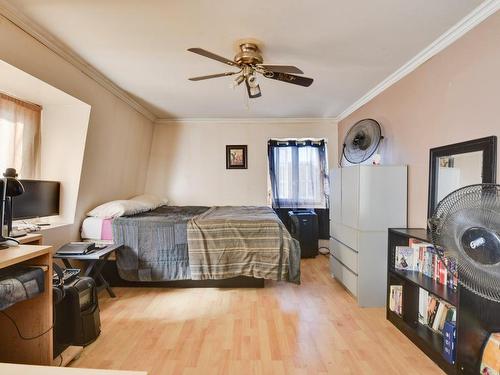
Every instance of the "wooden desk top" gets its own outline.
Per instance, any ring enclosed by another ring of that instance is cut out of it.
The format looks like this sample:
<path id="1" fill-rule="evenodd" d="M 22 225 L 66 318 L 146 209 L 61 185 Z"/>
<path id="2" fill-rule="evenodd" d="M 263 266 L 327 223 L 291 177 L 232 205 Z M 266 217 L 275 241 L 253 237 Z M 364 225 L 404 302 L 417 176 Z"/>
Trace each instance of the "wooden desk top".
<path id="1" fill-rule="evenodd" d="M 5 375 L 147 375 L 147 372 L 139 371 L 129 371 L 109 370 L 87 369 L 60 367 L 42 366 L 22 365 L 14 364 L 0 363 L 0 374 Z"/>
<path id="2" fill-rule="evenodd" d="M 26 244 L 42 240 L 43 237 L 41 233 L 30 233 L 22 237 L 16 238 L 21 244 Z"/>
<path id="3" fill-rule="evenodd" d="M 8 249 L 4 249 L 0 250 L 0 269 L 46 254 L 51 252 L 52 247 L 50 246 L 38 245 L 40 246 L 30 245 L 21 245 L 19 246 L 9 247 Z"/>

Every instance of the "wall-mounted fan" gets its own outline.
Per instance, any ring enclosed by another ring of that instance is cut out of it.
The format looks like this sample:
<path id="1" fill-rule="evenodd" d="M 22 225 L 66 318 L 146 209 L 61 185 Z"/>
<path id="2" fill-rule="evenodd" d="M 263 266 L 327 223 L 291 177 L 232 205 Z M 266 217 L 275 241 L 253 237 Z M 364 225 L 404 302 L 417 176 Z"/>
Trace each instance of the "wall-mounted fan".
<path id="1" fill-rule="evenodd" d="M 452 192 L 439 203 L 432 217 L 429 221 L 433 243 L 439 255 L 447 266 L 456 262 L 460 284 L 467 292 L 460 293 L 460 319 L 466 323 L 460 323 L 458 329 L 462 339 L 462 345 L 466 347 L 465 353 L 458 366 L 463 374 L 498 374 L 500 370 L 500 332 L 496 332 L 500 326 L 500 271 L 500 185 L 492 184 L 478 184 L 464 187 Z M 455 272 L 453 268 L 449 267 L 449 272 Z M 446 261 L 453 258 L 454 262 Z"/>
<path id="2" fill-rule="evenodd" d="M 381 127 L 379 123 L 372 119 L 364 119 L 359 121 L 350 128 L 344 139 L 342 155 L 347 161 L 353 164 L 359 164 L 369 159 L 377 150 L 383 137 L 381 131 Z"/>
<path id="3" fill-rule="evenodd" d="M 192 81 L 197 81 L 228 76 L 237 75 L 232 86 L 236 87 L 245 82 L 249 98 L 256 98 L 262 95 L 260 87 L 258 83 L 257 74 L 259 74 L 266 78 L 272 79 L 305 87 L 309 86 L 313 83 L 313 79 L 308 77 L 296 75 L 297 74 L 303 74 L 302 70 L 294 66 L 288 65 L 279 65 L 263 64 L 264 60 L 257 44 L 248 42 L 240 44 L 239 48 L 240 50 L 235 56 L 233 60 L 217 55 L 201 48 L 189 48 L 188 51 L 192 52 L 217 61 L 238 69 L 238 71 L 234 71 L 189 78 Z"/>

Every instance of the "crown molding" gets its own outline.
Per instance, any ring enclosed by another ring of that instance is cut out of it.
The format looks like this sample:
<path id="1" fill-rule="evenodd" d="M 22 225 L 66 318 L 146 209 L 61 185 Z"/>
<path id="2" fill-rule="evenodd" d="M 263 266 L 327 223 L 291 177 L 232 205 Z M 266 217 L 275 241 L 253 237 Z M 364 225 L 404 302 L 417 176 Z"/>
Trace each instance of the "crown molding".
<path id="1" fill-rule="evenodd" d="M 490 16 L 500 9 L 500 0 L 489 0 L 485 1 L 434 41 L 409 61 L 397 70 L 355 102 L 336 117 L 336 121 L 341 121 L 384 91 L 413 71 L 428 60 L 443 50 Z"/>
<path id="2" fill-rule="evenodd" d="M 39 42 L 93 80 L 151 121 L 155 121 L 157 118 L 151 111 L 132 98 L 129 94 L 92 66 L 61 42 L 26 16 L 16 7 L 11 4 L 6 0 L 0 0 L 0 14 L 9 21 Z"/>
<path id="3" fill-rule="evenodd" d="M 274 118 L 220 118 L 213 117 L 215 118 L 165 118 L 156 120 L 154 124 L 163 125 L 188 124 L 231 124 L 235 125 L 250 124 L 263 124 L 261 123 L 272 124 L 288 125 L 297 124 L 309 124 L 336 125 L 338 121 L 334 118 Z"/>

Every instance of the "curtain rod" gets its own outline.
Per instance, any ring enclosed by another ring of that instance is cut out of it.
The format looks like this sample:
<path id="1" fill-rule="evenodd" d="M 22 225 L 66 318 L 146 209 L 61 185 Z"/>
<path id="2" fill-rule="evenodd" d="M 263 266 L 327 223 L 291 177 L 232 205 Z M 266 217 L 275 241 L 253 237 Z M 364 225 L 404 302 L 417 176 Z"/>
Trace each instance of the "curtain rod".
<path id="1" fill-rule="evenodd" d="M 300 142 L 308 141 L 317 142 L 324 142 L 325 144 L 327 143 L 327 139 L 325 138 L 272 138 L 268 140 L 270 141 L 283 142 L 293 141 Z"/>
<path id="2" fill-rule="evenodd" d="M 268 145 L 271 145 L 273 143 L 278 146 L 285 146 L 289 145 L 306 146 L 304 145 L 309 144 L 312 146 L 319 146 L 321 145 L 326 146 L 328 142 L 324 139 L 317 139 L 303 138 L 301 139 L 271 139 L 268 141 Z"/>
<path id="3" fill-rule="evenodd" d="M 44 108 L 41 105 L 34 103 L 18 98 L 6 93 L 0 91 L 0 98 L 11 101 L 15 103 L 36 111 L 40 111 Z"/>

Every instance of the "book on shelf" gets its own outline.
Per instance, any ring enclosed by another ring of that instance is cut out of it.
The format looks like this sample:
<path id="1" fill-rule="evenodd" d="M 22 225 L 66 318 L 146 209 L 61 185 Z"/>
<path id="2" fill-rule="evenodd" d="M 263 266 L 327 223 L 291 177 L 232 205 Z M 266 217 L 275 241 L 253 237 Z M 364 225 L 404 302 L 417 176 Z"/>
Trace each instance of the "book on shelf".
<path id="1" fill-rule="evenodd" d="M 444 301 L 439 301 L 439 307 L 434 321 L 432 327 L 433 330 L 442 333 L 442 330 L 448 314 L 448 310 L 450 309 L 449 305 L 443 302 Z"/>
<path id="2" fill-rule="evenodd" d="M 431 295 L 430 294 L 428 298 L 427 313 L 427 326 L 432 327 L 439 308 L 439 300 L 435 297 Z"/>
<path id="3" fill-rule="evenodd" d="M 395 268 L 401 270 L 414 271 L 418 270 L 417 265 L 417 259 L 415 252 L 413 248 L 408 246 L 396 246 L 395 253 Z"/>
<path id="4" fill-rule="evenodd" d="M 438 261 L 438 273 L 437 277 L 438 281 L 441 285 L 447 285 L 447 279 L 448 275 L 447 268 L 447 259 L 443 259 L 439 258 Z"/>
<path id="5" fill-rule="evenodd" d="M 434 280 L 438 283 L 452 289 L 456 289 L 458 282 L 456 262 L 454 259 L 440 256 L 432 244 L 413 239 L 409 239 L 409 246 L 395 246 L 394 268 L 398 270 L 413 271 L 418 272 Z"/>
<path id="6" fill-rule="evenodd" d="M 426 325 L 428 322 L 427 318 L 428 316 L 427 312 L 428 300 L 429 295 L 428 291 L 422 288 L 419 288 L 419 307 L 418 320 L 420 324 Z"/>
<path id="7" fill-rule="evenodd" d="M 390 310 L 401 316 L 403 315 L 403 289 L 402 285 L 391 285 L 390 287 L 390 291 L 389 306 Z"/>
<path id="8" fill-rule="evenodd" d="M 453 364 L 455 363 L 456 357 L 456 323 L 450 321 L 446 321 L 444 325 L 443 330 L 443 356 L 448 363 Z"/>
<path id="9" fill-rule="evenodd" d="M 436 332 L 442 334 L 445 326 L 447 322 L 456 322 L 456 308 L 452 305 L 421 288 L 419 290 L 419 312 L 418 317 L 419 323 L 427 326 Z"/>
<path id="10" fill-rule="evenodd" d="M 458 283 L 458 276 L 457 263 L 455 259 L 453 258 L 449 258 L 448 261 L 448 265 L 449 275 L 447 279 L 447 284 L 448 288 L 450 288 L 456 290 Z"/>

